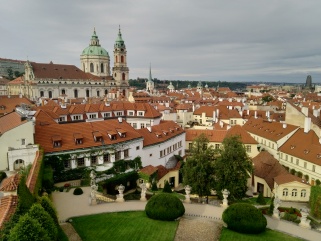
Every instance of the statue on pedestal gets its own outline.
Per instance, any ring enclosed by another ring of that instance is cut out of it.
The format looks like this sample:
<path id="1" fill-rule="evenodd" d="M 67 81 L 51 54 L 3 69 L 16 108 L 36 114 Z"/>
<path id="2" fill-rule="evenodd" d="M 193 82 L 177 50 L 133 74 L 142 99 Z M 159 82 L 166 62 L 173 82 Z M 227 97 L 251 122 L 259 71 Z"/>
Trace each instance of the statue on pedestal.
<path id="1" fill-rule="evenodd" d="M 119 202 L 124 202 L 125 201 L 123 197 L 124 196 L 123 193 L 125 189 L 125 185 L 124 187 L 121 183 L 118 187 L 119 195 L 118 193 L 116 201 Z"/>
<path id="2" fill-rule="evenodd" d="M 311 229 L 310 222 L 312 220 L 308 220 L 307 217 L 309 213 L 309 209 L 305 207 L 304 207 L 300 210 L 301 214 L 301 220 L 300 218 L 301 222 L 300 221 L 299 226 L 306 228 Z"/>
<path id="3" fill-rule="evenodd" d="M 140 185 L 141 189 L 141 196 L 140 200 L 142 201 L 146 201 L 146 192 L 147 188 L 145 183 L 143 183 Z"/>
<path id="4" fill-rule="evenodd" d="M 90 202 L 91 205 L 96 205 L 97 203 L 96 197 L 96 193 L 98 189 L 98 185 L 96 185 L 96 179 L 95 181 L 96 175 L 96 174 L 93 169 L 90 174 L 91 181 L 90 183 L 91 187 Z"/>
<path id="5" fill-rule="evenodd" d="M 190 197 L 190 193 L 192 189 L 189 185 L 186 185 L 185 188 L 185 194 L 186 192 L 185 199 L 186 204 L 187 203 L 191 203 Z"/>
<path id="6" fill-rule="evenodd" d="M 223 190 L 222 191 L 223 198 L 223 202 L 222 206 L 224 207 L 228 207 L 228 199 L 227 201 L 228 196 L 230 193 L 227 189 L 225 189 Z"/>
<path id="7" fill-rule="evenodd" d="M 280 205 L 281 202 L 279 198 L 277 196 L 274 198 L 274 202 L 273 205 L 274 203 L 273 216 L 275 218 L 280 219 L 280 213 L 278 209 Z"/>

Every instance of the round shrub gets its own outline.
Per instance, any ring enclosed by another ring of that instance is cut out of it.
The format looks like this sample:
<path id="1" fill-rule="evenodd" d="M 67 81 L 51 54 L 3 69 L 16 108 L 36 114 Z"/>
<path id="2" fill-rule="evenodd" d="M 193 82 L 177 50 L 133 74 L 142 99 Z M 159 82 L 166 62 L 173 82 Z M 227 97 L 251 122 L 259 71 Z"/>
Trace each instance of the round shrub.
<path id="1" fill-rule="evenodd" d="M 261 211 L 256 208 L 250 204 L 244 203 L 235 203 L 228 207 L 223 213 L 223 221 L 227 224 L 227 228 L 237 232 L 251 234 L 249 233 L 256 234 L 265 231 L 267 223 L 266 219 L 261 212 Z"/>
<path id="2" fill-rule="evenodd" d="M 79 195 L 83 194 L 83 190 L 79 187 L 78 187 L 74 189 L 73 194 L 75 195 Z"/>
<path id="3" fill-rule="evenodd" d="M 152 219 L 167 221 L 171 221 L 177 219 L 177 218 L 182 216 L 185 212 L 185 210 L 184 206 L 180 200 L 175 196 L 171 194 L 165 193 L 161 193 L 151 197 L 146 205 L 145 210 L 147 216 Z"/>

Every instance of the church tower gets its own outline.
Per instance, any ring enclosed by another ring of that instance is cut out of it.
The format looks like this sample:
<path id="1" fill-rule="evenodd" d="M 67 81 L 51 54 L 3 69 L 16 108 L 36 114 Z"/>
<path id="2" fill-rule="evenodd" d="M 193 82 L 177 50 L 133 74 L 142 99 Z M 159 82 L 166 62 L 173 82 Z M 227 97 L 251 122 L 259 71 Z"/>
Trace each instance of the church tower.
<path id="1" fill-rule="evenodd" d="M 114 66 L 112 69 L 113 73 L 113 77 L 116 83 L 116 86 L 122 90 L 122 92 L 125 92 L 129 85 L 128 81 L 129 79 L 129 69 L 127 66 L 127 53 L 125 44 L 122 38 L 120 27 L 119 26 L 119 31 L 114 46 Z"/>
<path id="2" fill-rule="evenodd" d="M 89 46 L 85 48 L 80 56 L 81 66 L 81 68 L 84 72 L 93 74 L 94 75 L 101 77 L 105 77 L 110 76 L 110 58 L 108 52 L 100 45 L 98 36 L 96 35 L 96 31 L 95 28 L 89 45 Z"/>
<path id="3" fill-rule="evenodd" d="M 149 76 L 148 81 L 146 83 L 146 91 L 150 93 L 153 93 L 154 89 L 154 82 L 152 80 L 151 67 L 150 65 Z"/>

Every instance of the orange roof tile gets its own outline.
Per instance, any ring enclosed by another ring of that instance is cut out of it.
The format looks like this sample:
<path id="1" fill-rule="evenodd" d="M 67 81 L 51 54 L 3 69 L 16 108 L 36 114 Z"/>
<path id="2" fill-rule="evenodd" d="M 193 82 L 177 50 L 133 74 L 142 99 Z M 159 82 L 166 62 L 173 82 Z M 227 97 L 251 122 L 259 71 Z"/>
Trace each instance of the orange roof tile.
<path id="1" fill-rule="evenodd" d="M 146 166 L 139 171 L 140 172 L 150 176 L 151 175 L 157 171 L 157 167 L 151 166 L 153 165 L 150 165 Z"/>
<path id="2" fill-rule="evenodd" d="M 2 197 L 0 200 L 0 229 L 2 228 L 5 222 L 9 221 L 11 217 L 14 213 L 16 211 L 18 200 L 18 196 L 14 195 L 10 195 L 8 196 Z"/>
<path id="3" fill-rule="evenodd" d="M 279 185 L 286 183 L 294 182 L 296 182 L 294 181 L 299 182 L 308 186 L 310 186 L 310 184 L 309 184 L 303 179 L 294 175 L 292 175 L 288 173 L 289 174 L 282 174 L 278 176 L 277 175 L 274 179 L 274 181 Z"/>
<path id="4" fill-rule="evenodd" d="M 21 120 L 21 116 L 15 112 L 13 112 L 8 114 L 7 114 L 1 117 L 0 118 L 0 134 L 2 134 L 10 130 L 27 122 L 29 121 L 25 120 Z"/>
<path id="5" fill-rule="evenodd" d="M 18 173 L 16 174 L 15 174 L 3 180 L 0 187 L 0 191 L 15 191 L 17 190 L 20 179 L 20 175 Z"/>

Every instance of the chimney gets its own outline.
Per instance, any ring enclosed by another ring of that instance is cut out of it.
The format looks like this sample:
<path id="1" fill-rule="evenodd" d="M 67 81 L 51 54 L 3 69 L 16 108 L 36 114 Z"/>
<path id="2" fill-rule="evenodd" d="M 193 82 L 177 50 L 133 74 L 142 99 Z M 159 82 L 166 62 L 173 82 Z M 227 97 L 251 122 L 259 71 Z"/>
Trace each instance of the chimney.
<path id="1" fill-rule="evenodd" d="M 318 109 L 313 109 L 313 114 L 315 117 L 319 117 L 320 115 L 320 110 Z"/>
<path id="2" fill-rule="evenodd" d="M 301 110 L 301 111 L 307 118 L 308 114 L 308 107 L 302 107 Z"/>
<path id="3" fill-rule="evenodd" d="M 307 117 L 305 117 L 304 128 L 304 133 L 308 133 L 310 131 L 311 125 L 311 118 Z"/>
<path id="4" fill-rule="evenodd" d="M 257 118 L 257 111 L 255 111 L 254 116 L 256 120 Z"/>
<path id="5" fill-rule="evenodd" d="M 147 128 L 150 133 L 152 132 L 152 130 L 150 126 L 147 127 Z"/>
<path id="6" fill-rule="evenodd" d="M 232 127 L 230 125 L 227 125 L 227 130 L 228 130 Z"/>
<path id="7" fill-rule="evenodd" d="M 286 129 L 287 127 L 287 123 L 283 123 L 283 129 Z"/>
<path id="8" fill-rule="evenodd" d="M 122 123 L 122 117 L 118 117 L 119 124 L 120 123 Z"/>
<path id="9" fill-rule="evenodd" d="M 221 122 L 219 123 L 221 128 L 223 128 L 223 125 L 224 127 L 223 121 L 219 121 Z"/>
<path id="10" fill-rule="evenodd" d="M 247 113 L 248 117 L 249 116 L 250 110 L 248 108 Z"/>
<path id="11" fill-rule="evenodd" d="M 20 91 L 19 95 L 19 98 L 22 98 L 22 93 Z"/>
<path id="12" fill-rule="evenodd" d="M 219 109 L 216 109 L 216 116 L 218 120 L 219 118 Z"/>
<path id="13" fill-rule="evenodd" d="M 214 110 L 213 112 L 213 122 L 215 122 L 216 118 L 216 114 Z"/>

